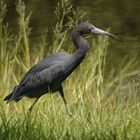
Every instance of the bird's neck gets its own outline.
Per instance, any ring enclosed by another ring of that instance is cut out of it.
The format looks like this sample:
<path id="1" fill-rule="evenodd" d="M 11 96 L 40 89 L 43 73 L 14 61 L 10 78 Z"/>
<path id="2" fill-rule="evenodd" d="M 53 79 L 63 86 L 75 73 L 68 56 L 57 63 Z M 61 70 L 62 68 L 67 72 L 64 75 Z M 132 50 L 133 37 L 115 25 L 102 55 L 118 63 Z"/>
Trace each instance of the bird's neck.
<path id="1" fill-rule="evenodd" d="M 76 57 L 80 58 L 84 58 L 88 50 L 89 46 L 87 40 L 84 39 L 80 33 L 81 32 L 73 31 L 72 34 L 72 38 L 73 42 L 77 49 L 74 54 Z"/>

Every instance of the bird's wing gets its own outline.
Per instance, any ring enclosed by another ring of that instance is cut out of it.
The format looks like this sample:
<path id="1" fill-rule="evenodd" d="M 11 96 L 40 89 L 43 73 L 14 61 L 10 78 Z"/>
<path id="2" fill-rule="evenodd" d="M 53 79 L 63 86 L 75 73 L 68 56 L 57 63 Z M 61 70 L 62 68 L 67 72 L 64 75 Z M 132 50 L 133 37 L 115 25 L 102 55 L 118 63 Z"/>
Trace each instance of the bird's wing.
<path id="1" fill-rule="evenodd" d="M 69 54 L 65 52 L 58 52 L 60 53 L 53 54 L 48 56 L 44 59 L 38 63 L 33 66 L 24 76 L 21 81 L 20 84 L 24 84 L 25 81 L 26 83 L 26 81 L 30 76 L 35 75 L 35 74 L 41 72 L 39 71 L 43 71 L 43 70 L 51 67 L 59 61 L 61 61 L 61 59 L 65 60 L 65 58 L 69 56 Z"/>
<path id="2" fill-rule="evenodd" d="M 30 75 L 24 84 L 24 86 L 26 89 L 30 89 L 40 87 L 43 85 L 44 85 L 48 86 L 56 81 L 60 78 L 65 75 L 65 68 L 63 64 L 61 63 L 59 63 L 43 69 L 37 72 L 33 75 Z"/>
<path id="3" fill-rule="evenodd" d="M 24 96 L 34 97 L 42 95 L 42 92 L 47 91 L 50 87 L 50 85 L 59 81 L 59 78 L 63 77 L 65 74 L 65 68 L 62 63 L 59 63 L 43 69 L 37 72 L 33 75 L 28 75 L 28 77 L 23 83 L 19 84 L 11 94 L 9 102 L 10 101 L 14 100 L 18 100 L 20 99 Z"/>

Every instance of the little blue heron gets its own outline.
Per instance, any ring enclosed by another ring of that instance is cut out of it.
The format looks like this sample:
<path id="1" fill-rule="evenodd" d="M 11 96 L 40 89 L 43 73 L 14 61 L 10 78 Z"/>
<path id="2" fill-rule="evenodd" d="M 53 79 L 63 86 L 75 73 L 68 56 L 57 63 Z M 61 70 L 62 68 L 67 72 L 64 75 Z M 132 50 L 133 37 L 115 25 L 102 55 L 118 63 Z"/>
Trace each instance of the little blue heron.
<path id="1" fill-rule="evenodd" d="M 33 103 L 29 109 L 29 111 L 31 111 L 33 107 L 40 97 L 48 92 L 53 93 L 57 91 L 59 92 L 65 104 L 67 111 L 71 114 L 64 95 L 62 84 L 65 79 L 77 68 L 84 58 L 88 50 L 89 46 L 87 41 L 83 38 L 83 34 L 91 34 L 95 35 L 95 34 L 112 36 L 116 38 L 116 36 L 108 32 L 102 30 L 87 22 L 84 22 L 75 27 L 75 28 L 72 33 L 72 40 L 77 49 L 74 53 L 70 54 L 65 52 L 59 52 L 55 54 L 50 55 L 38 63 L 33 66 L 25 75 L 19 84 L 14 88 L 13 92 L 6 96 L 4 100 L 8 103 L 12 101 L 16 101 L 16 102 L 23 98 L 25 96 L 32 98 L 36 98 L 35 102 Z"/>

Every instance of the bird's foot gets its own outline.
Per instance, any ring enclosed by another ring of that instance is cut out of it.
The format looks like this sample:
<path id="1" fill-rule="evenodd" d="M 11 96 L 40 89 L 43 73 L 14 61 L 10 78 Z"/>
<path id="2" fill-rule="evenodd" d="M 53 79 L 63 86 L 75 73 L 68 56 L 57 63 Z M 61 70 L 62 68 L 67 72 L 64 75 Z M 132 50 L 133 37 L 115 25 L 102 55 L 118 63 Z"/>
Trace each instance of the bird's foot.
<path id="1" fill-rule="evenodd" d="M 71 111 L 68 111 L 69 116 L 72 117 L 73 115 Z"/>
<path id="2" fill-rule="evenodd" d="M 67 103 L 66 105 L 66 109 L 70 117 L 71 116 L 72 118 L 73 115 Z"/>

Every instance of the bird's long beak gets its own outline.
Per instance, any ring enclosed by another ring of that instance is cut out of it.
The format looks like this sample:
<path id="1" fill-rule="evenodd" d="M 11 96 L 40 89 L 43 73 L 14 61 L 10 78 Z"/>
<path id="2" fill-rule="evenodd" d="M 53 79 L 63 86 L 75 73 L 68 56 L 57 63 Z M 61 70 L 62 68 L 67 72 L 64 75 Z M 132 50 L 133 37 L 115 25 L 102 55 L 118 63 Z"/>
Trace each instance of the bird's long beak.
<path id="1" fill-rule="evenodd" d="M 105 35 L 110 36 L 117 39 L 117 37 L 111 33 L 108 32 L 100 29 L 96 27 L 94 27 L 91 31 L 92 35 L 93 34 Z"/>

